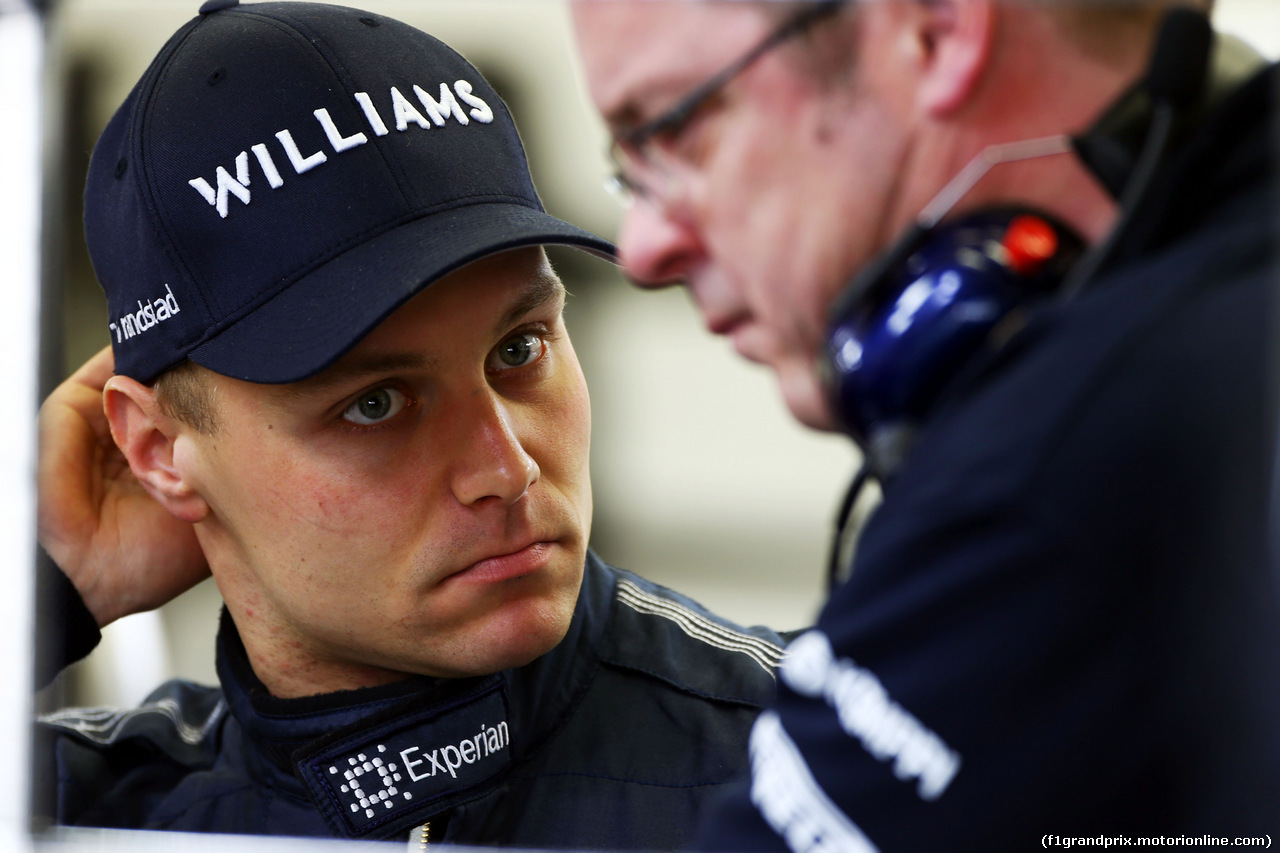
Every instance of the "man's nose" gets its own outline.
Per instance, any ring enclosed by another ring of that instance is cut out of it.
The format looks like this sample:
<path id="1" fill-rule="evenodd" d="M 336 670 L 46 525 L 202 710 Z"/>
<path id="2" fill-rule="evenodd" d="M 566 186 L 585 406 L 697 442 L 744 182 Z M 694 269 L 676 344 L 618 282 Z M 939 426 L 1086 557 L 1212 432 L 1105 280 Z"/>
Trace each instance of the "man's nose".
<path id="1" fill-rule="evenodd" d="M 661 206 L 639 198 L 626 209 L 619 231 L 618 244 L 620 259 L 625 273 L 637 284 L 644 287 L 666 287 L 683 281 L 702 255 L 700 239 L 691 224 L 672 215 Z"/>
<path id="2" fill-rule="evenodd" d="M 512 413 L 505 401 L 492 392 L 473 395 L 459 421 L 457 438 L 459 450 L 452 479 L 452 489 L 457 500 L 465 506 L 475 506 L 487 501 L 497 501 L 504 505 L 515 504 L 541 476 L 539 466 L 522 444 Z"/>

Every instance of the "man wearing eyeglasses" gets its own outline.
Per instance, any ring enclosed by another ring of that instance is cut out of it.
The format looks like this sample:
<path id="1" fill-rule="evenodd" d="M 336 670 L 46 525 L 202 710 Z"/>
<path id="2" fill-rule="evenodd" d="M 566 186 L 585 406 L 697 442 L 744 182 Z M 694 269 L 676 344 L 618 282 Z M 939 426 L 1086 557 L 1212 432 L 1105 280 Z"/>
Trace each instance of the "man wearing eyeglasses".
<path id="1" fill-rule="evenodd" d="M 792 415 L 812 428 L 845 430 L 858 440 L 885 493 L 816 626 L 790 645 L 776 707 L 758 719 L 751 738 L 752 780 L 709 821 L 702 844 L 721 850 L 1013 850 L 1081 844 L 1200 843 L 1224 837 L 1266 844 L 1280 829 L 1280 610 L 1266 523 L 1274 444 L 1270 297 L 1276 270 L 1275 165 L 1268 123 L 1275 115 L 1275 70 L 1240 43 L 1211 35 L 1203 18 L 1166 2 L 1096 3 L 923 0 L 814 4 L 573 0 L 572 11 L 589 91 L 613 136 L 614 184 L 627 206 L 618 241 L 624 268 L 640 287 L 686 285 L 710 332 L 729 337 L 742 357 L 771 367 Z"/>

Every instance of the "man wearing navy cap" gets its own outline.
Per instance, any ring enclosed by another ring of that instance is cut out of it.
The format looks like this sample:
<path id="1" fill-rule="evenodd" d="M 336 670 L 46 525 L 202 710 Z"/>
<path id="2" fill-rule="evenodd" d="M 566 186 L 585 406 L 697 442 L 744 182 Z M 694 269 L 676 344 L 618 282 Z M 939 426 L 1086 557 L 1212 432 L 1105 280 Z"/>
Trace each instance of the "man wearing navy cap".
<path id="1" fill-rule="evenodd" d="M 587 550 L 592 508 L 588 469 L 590 417 L 587 390 L 561 317 L 565 293 L 540 247 L 560 243 L 611 257 L 608 243 L 546 214 L 535 194 L 516 129 L 503 103 L 474 68 L 439 41 L 388 18 L 330 5 L 213 1 L 163 48 L 96 144 L 86 192 L 86 237 L 107 298 L 116 374 L 107 380 L 105 355 L 53 396 L 46 408 L 72 418 L 96 418 L 94 383 L 102 380 L 105 423 L 147 498 L 170 518 L 163 531 L 194 530 L 167 541 L 178 587 L 210 569 L 227 604 L 218 641 L 219 690 L 173 681 L 131 713 L 67 710 L 43 718 L 57 787 L 55 820 L 67 824 L 560 847 L 669 848 L 684 842 L 705 800 L 744 769 L 746 728 L 772 692 L 778 637 L 729 625 L 682 597 L 603 564 Z M 86 580 L 85 559 L 50 523 L 75 457 L 45 456 L 41 540 L 81 589 L 81 630 L 153 602 L 154 582 L 142 579 L 136 596 Z"/>

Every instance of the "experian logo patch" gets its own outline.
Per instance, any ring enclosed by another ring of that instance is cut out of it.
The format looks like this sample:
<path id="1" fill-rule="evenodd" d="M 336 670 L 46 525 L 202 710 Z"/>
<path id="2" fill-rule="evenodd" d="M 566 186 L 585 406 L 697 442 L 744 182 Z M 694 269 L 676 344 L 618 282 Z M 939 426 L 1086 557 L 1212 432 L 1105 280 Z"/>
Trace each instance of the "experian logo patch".
<path id="1" fill-rule="evenodd" d="M 505 696 L 501 689 L 493 688 L 442 713 L 439 708 L 422 709 L 365 729 L 300 762 L 301 775 L 317 795 L 315 799 L 332 823 L 339 823 L 351 838 L 383 833 L 389 828 L 407 825 L 446 807 L 450 795 L 462 795 L 494 778 L 510 764 L 510 733 Z"/>
<path id="2" fill-rule="evenodd" d="M 458 743 L 430 749 L 414 746 L 401 750 L 400 754 L 409 777 L 415 781 L 433 777 L 438 772 L 448 773 L 452 778 L 457 778 L 457 771 L 465 764 L 469 765 L 505 749 L 509 743 L 509 729 L 506 721 L 501 721 L 495 726 L 487 726 L 481 722 L 479 733 L 472 738 L 465 738 Z"/>

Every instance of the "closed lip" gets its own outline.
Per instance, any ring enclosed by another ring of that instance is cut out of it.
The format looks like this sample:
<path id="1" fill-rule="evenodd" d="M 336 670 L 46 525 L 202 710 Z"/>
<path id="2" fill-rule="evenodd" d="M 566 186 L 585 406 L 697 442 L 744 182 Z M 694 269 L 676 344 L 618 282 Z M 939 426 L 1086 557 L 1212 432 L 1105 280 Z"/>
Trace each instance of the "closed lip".
<path id="1" fill-rule="evenodd" d="M 748 316 L 744 313 L 730 314 L 706 317 L 706 325 L 709 331 L 717 335 L 728 336 L 746 323 Z"/>
<path id="2" fill-rule="evenodd" d="M 484 583 L 494 583 L 513 579 L 533 573 L 545 566 L 549 559 L 555 543 L 550 540 L 535 540 L 512 550 L 485 557 L 448 576 L 445 581 L 470 581 Z"/>
<path id="3" fill-rule="evenodd" d="M 749 340 L 751 336 L 748 332 L 754 327 L 750 321 L 750 315 L 744 312 L 732 314 L 706 318 L 706 327 L 714 334 L 728 338 L 739 355 L 748 361 L 761 362 L 762 360 Z"/>

